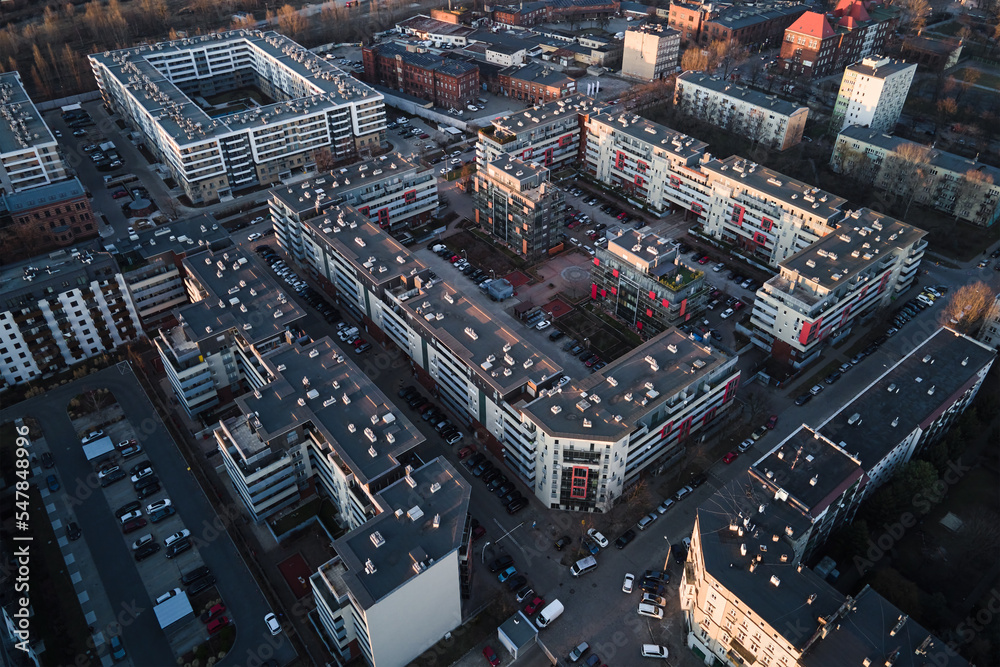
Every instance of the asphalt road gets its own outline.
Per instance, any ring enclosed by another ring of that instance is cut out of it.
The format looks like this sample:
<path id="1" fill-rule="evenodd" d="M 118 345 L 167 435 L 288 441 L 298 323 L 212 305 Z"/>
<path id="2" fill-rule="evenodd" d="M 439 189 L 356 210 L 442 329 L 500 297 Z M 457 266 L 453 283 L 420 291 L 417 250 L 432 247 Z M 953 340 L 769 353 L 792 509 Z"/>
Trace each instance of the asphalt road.
<path id="1" fill-rule="evenodd" d="M 120 528 L 100 489 L 65 410 L 70 399 L 81 392 L 104 387 L 111 390 L 137 434 L 148 458 L 155 466 L 166 495 L 174 499 L 186 527 L 193 533 L 202 558 L 218 579 L 217 586 L 237 626 L 237 642 L 223 664 L 251 664 L 251 655 L 260 660 L 276 657 L 282 665 L 294 660 L 296 653 L 283 634 L 272 638 L 262 619 L 271 610 L 228 534 L 217 529 L 217 509 L 204 495 L 131 371 L 112 367 L 0 411 L 0 421 L 12 420 L 20 416 L 32 416 L 40 423 L 57 462 L 58 473 L 74 504 L 72 509 L 95 560 L 108 600 L 119 615 L 125 645 L 135 665 L 161 665 L 172 652 L 151 610 L 152 605 L 129 552 L 123 547 Z"/>

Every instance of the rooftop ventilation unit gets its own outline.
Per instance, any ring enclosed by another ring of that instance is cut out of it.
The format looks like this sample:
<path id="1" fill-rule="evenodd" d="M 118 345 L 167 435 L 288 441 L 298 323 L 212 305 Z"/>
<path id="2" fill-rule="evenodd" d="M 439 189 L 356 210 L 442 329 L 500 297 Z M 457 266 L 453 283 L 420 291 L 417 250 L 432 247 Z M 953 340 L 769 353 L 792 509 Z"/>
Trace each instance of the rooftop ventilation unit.
<path id="1" fill-rule="evenodd" d="M 421 518 L 424 514 L 422 510 L 419 506 L 416 505 L 409 510 L 408 509 L 407 515 L 410 520 L 415 522 Z"/>
<path id="2" fill-rule="evenodd" d="M 377 549 L 385 544 L 385 540 L 378 530 L 370 534 L 370 540 Z"/>
<path id="3" fill-rule="evenodd" d="M 367 559 L 365 565 L 365 572 L 368 574 L 374 574 L 377 570 L 374 564 L 371 559 Z"/>

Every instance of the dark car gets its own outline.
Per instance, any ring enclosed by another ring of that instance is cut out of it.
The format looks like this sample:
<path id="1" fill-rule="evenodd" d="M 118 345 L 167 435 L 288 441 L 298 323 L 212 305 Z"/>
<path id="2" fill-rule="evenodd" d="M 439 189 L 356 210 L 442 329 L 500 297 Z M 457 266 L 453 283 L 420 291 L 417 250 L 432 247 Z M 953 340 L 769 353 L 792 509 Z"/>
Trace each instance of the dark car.
<path id="1" fill-rule="evenodd" d="M 72 541 L 79 539 L 81 536 L 82 532 L 79 526 L 76 522 L 70 522 L 67 527 L 67 534 L 68 538 Z"/>
<path id="2" fill-rule="evenodd" d="M 642 583 L 649 582 L 660 584 L 667 584 L 670 580 L 670 576 L 667 572 L 655 570 L 646 570 L 642 577 Z"/>
<path id="3" fill-rule="evenodd" d="M 106 487 L 112 484 L 125 478 L 126 474 L 125 471 L 119 469 L 112 472 L 101 478 L 100 482 L 102 487 Z"/>
<path id="4" fill-rule="evenodd" d="M 549 340 L 555 341 L 565 336 L 565 333 L 559 330 L 555 330 L 549 334 Z"/>
<path id="5" fill-rule="evenodd" d="M 208 575 L 195 581 L 188 587 L 187 592 L 190 596 L 196 594 L 208 589 L 216 583 L 216 577 L 213 575 Z M 169 558 L 169 551 L 168 556 Z"/>
<path id="6" fill-rule="evenodd" d="M 506 582 L 509 590 L 514 591 L 518 589 L 527 583 L 527 579 L 524 575 L 518 574 L 510 579 Z"/>
<path id="7" fill-rule="evenodd" d="M 635 530 L 629 529 L 624 533 L 615 541 L 615 545 L 618 549 L 622 549 L 635 539 L 636 535 Z"/>
<path id="8" fill-rule="evenodd" d="M 825 383 L 829 385 L 833 384 L 839 380 L 842 374 L 835 371 L 825 378 Z"/>
<path id="9" fill-rule="evenodd" d="M 508 505 L 515 500 L 523 497 L 521 493 L 515 489 L 513 489 L 500 498 L 500 502 L 505 506 Z"/>
<path id="10" fill-rule="evenodd" d="M 160 551 L 160 544 L 154 541 L 143 546 L 134 552 L 134 558 L 137 562 L 145 559 Z"/>
<path id="11" fill-rule="evenodd" d="M 682 544 L 677 544 L 672 550 L 675 562 L 677 565 L 683 564 L 686 560 L 688 551 L 686 547 Z"/>
<path id="12" fill-rule="evenodd" d="M 55 474 L 51 474 L 47 476 L 46 481 L 47 486 L 50 492 L 54 492 L 59 490 L 61 488 L 58 479 Z"/>
<path id="13" fill-rule="evenodd" d="M 488 489 L 495 488 L 491 486 L 492 482 L 498 479 L 502 476 L 501 472 L 495 468 L 494 468 L 486 472 L 484 472 L 482 476 L 482 481 L 486 484 Z"/>
<path id="14" fill-rule="evenodd" d="M 666 591 L 665 586 L 652 582 L 648 581 L 641 584 L 641 588 L 642 592 L 652 594 L 650 595 L 664 596 Z"/>
<path id="15" fill-rule="evenodd" d="M 475 541 L 486 535 L 486 530 L 482 525 L 478 525 L 473 528 L 472 533 L 472 540 Z"/>
<path id="16" fill-rule="evenodd" d="M 801 395 L 795 399 L 795 405 L 800 406 L 804 405 L 812 399 L 813 396 L 810 392 L 805 394 Z"/>
<path id="17" fill-rule="evenodd" d="M 707 477 L 703 474 L 699 474 L 691 480 L 690 485 L 695 488 L 699 487 L 707 481 Z"/>
<path id="18" fill-rule="evenodd" d="M 161 490 L 161 486 L 158 482 L 154 482 L 137 490 L 137 494 L 140 499 L 145 499 Z"/>
<path id="19" fill-rule="evenodd" d="M 154 475 L 149 475 L 151 476 L 144 477 L 134 482 L 134 487 L 136 491 L 138 491 L 146 487 L 154 485 L 159 483 L 159 479 Z"/>
<path id="20" fill-rule="evenodd" d="M 518 497 L 511 501 L 506 507 L 507 513 L 512 515 L 524 509 L 528 504 L 528 500 L 522 497 Z"/>
<path id="21" fill-rule="evenodd" d="M 44 468 L 48 469 L 54 467 L 54 459 L 53 455 L 49 452 L 44 452 L 41 457 L 41 461 Z"/>
<path id="22" fill-rule="evenodd" d="M 177 555 L 192 548 L 192 544 L 189 538 L 183 538 L 171 544 L 167 549 L 166 554 L 166 558 L 172 558 Z"/>
<path id="23" fill-rule="evenodd" d="M 490 571 L 493 573 L 503 570 L 512 565 L 514 561 L 513 557 L 508 554 L 505 554 L 492 562 L 489 567 Z"/>
<path id="24" fill-rule="evenodd" d="M 473 475 L 478 478 L 491 471 L 494 467 L 492 462 L 483 460 L 473 471 Z"/>
<path id="25" fill-rule="evenodd" d="M 769 429 L 774 429 L 778 422 L 778 415 L 774 414 L 776 415 L 771 415 L 765 425 Z"/>
<path id="26" fill-rule="evenodd" d="M 493 491 L 504 484 L 508 483 L 508 479 L 501 473 L 497 470 L 498 474 L 490 480 L 489 479 L 487 486 L 488 490 Z"/>
<path id="27" fill-rule="evenodd" d="M 182 575 L 181 580 L 182 584 L 188 585 L 201 578 L 208 575 L 212 572 L 208 567 L 203 565 Z"/>
<path id="28" fill-rule="evenodd" d="M 141 507 L 141 503 L 137 501 L 132 501 L 118 508 L 115 512 L 115 516 L 119 518 L 122 516 L 138 509 Z"/>
<path id="29" fill-rule="evenodd" d="M 464 465 L 465 464 L 467 468 L 472 469 L 479 465 L 487 457 L 481 452 L 477 452 L 464 461 Z"/>
<path id="30" fill-rule="evenodd" d="M 514 489 L 514 483 L 508 480 L 496 487 L 493 491 L 498 497 L 502 497 Z"/>
<path id="31" fill-rule="evenodd" d="M 569 536 L 562 536 L 553 544 L 556 550 L 560 551 L 571 544 L 573 542 Z"/>

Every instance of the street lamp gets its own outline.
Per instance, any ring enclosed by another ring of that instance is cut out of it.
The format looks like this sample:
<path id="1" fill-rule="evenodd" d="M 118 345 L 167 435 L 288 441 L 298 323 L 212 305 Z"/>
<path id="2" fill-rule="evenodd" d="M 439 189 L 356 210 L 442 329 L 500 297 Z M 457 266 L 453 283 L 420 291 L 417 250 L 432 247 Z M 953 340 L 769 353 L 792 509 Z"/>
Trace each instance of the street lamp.
<path id="1" fill-rule="evenodd" d="M 482 553 L 481 563 L 485 564 L 485 554 L 488 547 L 490 546 L 491 542 L 488 542 L 484 544 L 484 545 Z"/>
<path id="2" fill-rule="evenodd" d="M 465 248 L 464 248 L 460 251 L 462 251 L 463 258 L 467 259 L 467 252 Z"/>

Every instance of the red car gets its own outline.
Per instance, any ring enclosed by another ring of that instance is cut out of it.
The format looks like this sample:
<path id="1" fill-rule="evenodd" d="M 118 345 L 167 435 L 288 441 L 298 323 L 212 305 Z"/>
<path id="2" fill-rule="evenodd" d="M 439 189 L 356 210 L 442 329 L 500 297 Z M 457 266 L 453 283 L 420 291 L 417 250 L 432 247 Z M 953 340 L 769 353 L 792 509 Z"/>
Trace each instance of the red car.
<path id="1" fill-rule="evenodd" d="M 487 646 L 482 650 L 483 655 L 487 660 L 491 667 L 497 667 L 500 665 L 500 661 L 497 655 L 494 650 L 491 646 Z"/>
<path id="2" fill-rule="evenodd" d="M 475 541 L 486 535 L 486 529 L 481 525 L 477 525 L 472 531 L 472 540 Z"/>
<path id="3" fill-rule="evenodd" d="M 527 615 L 530 616 L 536 613 L 545 603 L 544 599 L 540 597 L 536 596 L 531 601 L 525 608 L 524 610 Z"/>
<path id="4" fill-rule="evenodd" d="M 464 459 L 476 451 L 475 447 L 467 446 L 459 449 L 458 455 L 459 459 Z"/>
<path id="5" fill-rule="evenodd" d="M 741 301 L 737 301 L 732 305 L 733 311 L 741 309 L 744 305 Z"/>
<path id="6" fill-rule="evenodd" d="M 449 258 L 449 262 L 453 264 L 457 262 L 462 257 L 459 255 L 454 255 Z"/>
<path id="7" fill-rule="evenodd" d="M 698 260 L 699 265 L 700 264 L 705 264 L 710 260 L 709 256 L 705 255 Z"/>
<path id="8" fill-rule="evenodd" d="M 723 457 L 723 461 L 725 464 L 729 464 L 738 457 L 738 453 L 734 452 L 729 452 Z"/>
<path id="9" fill-rule="evenodd" d="M 202 614 L 201 619 L 203 623 L 207 623 L 216 617 L 220 615 L 226 611 L 225 605 L 221 604 L 217 604 L 212 607 L 206 612 Z"/>
<path id="10" fill-rule="evenodd" d="M 773 430 L 775 428 L 778 421 L 778 415 L 771 415 L 766 423 L 766 427 Z"/>
<path id="11" fill-rule="evenodd" d="M 227 616 L 222 616 L 209 622 L 207 626 L 208 631 L 210 635 L 216 633 L 231 623 Z"/>
<path id="12" fill-rule="evenodd" d="M 124 190 L 119 190 L 112 193 L 112 198 L 116 199 L 128 196 L 128 193 Z"/>
<path id="13" fill-rule="evenodd" d="M 132 519 L 126 522 L 123 526 L 123 533 L 126 534 L 133 532 L 147 525 L 147 519 L 139 517 L 141 518 Z"/>

